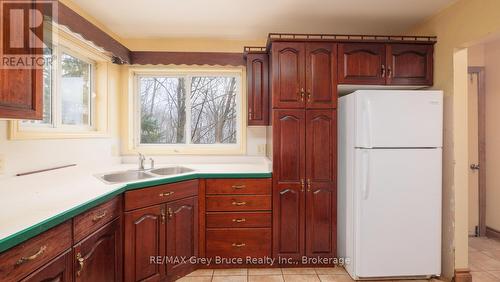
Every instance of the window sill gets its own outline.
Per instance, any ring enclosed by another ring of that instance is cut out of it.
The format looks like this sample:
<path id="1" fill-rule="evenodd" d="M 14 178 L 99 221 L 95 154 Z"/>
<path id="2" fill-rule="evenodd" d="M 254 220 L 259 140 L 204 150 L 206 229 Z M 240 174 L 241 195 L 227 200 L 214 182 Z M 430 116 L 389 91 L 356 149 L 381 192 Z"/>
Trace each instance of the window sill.
<path id="1" fill-rule="evenodd" d="M 106 138 L 110 137 L 109 133 L 105 131 L 94 130 L 88 131 L 63 131 L 59 129 L 38 128 L 26 130 L 19 129 L 19 121 L 9 121 L 9 131 L 8 140 L 22 140 L 45 139 L 72 139 L 95 138 Z"/>

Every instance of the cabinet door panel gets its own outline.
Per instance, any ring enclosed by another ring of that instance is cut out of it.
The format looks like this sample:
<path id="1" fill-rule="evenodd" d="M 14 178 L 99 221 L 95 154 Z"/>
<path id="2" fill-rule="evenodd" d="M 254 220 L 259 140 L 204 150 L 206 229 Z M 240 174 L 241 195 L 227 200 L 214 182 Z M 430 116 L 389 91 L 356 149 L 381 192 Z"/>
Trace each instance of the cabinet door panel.
<path id="1" fill-rule="evenodd" d="M 269 85 L 268 62 L 268 54 L 247 54 L 247 84 L 248 106 L 248 125 L 269 125 Z"/>
<path id="2" fill-rule="evenodd" d="M 198 232 L 198 197 L 192 197 L 175 201 L 167 204 L 167 213 L 168 217 L 166 227 L 166 253 L 167 257 L 174 258 L 174 262 L 166 264 L 166 272 L 169 280 L 175 280 L 185 275 L 194 270 L 196 266 L 189 263 L 182 263 L 182 261 L 176 261 L 175 259 L 187 258 L 199 255 L 198 254 L 198 240 L 197 236 Z"/>
<path id="3" fill-rule="evenodd" d="M 376 84 L 383 85 L 386 81 L 385 77 L 386 73 L 385 67 L 386 59 L 386 55 L 385 44 L 361 43 L 338 43 L 339 79 L 339 84 Z"/>
<path id="4" fill-rule="evenodd" d="M 64 253 L 55 259 L 40 268 L 21 281 L 24 282 L 72 282 L 72 266 L 73 258 L 71 248 Z"/>
<path id="5" fill-rule="evenodd" d="M 274 168 L 273 187 L 273 253 L 274 257 L 280 256 L 298 259 L 304 254 L 304 199 L 303 195 L 305 172 L 305 110 L 275 110 L 273 114 L 273 136 L 274 140 L 273 147 Z"/>
<path id="6" fill-rule="evenodd" d="M 164 248 L 165 236 L 162 216 L 165 212 L 162 204 L 125 213 L 125 226 L 124 230 L 125 246 L 124 252 L 125 256 L 125 281 L 156 281 L 165 275 L 164 268 L 159 264 L 154 264 L 150 263 L 150 256 L 164 256 Z"/>
<path id="7" fill-rule="evenodd" d="M 279 182 L 292 183 L 299 184 L 304 177 L 305 161 L 305 110 L 275 110 L 273 113 L 273 155 L 274 160 L 273 165 L 274 177 L 273 179 Z"/>
<path id="8" fill-rule="evenodd" d="M 112 281 L 122 281 L 122 251 L 121 228 L 121 219 L 117 218 L 112 222 L 106 225 L 79 243 L 74 248 L 74 253 L 75 257 L 74 264 L 74 273 L 75 281 L 103 282 Z"/>
<path id="9" fill-rule="evenodd" d="M 333 43 L 306 43 L 306 86 L 307 84 L 306 94 L 307 108 L 335 108 L 337 103 L 337 45 Z"/>
<path id="10" fill-rule="evenodd" d="M 306 254 L 309 256 L 330 256 L 335 255 L 336 249 L 336 151 L 336 110 L 309 110 L 306 115 L 306 209 Z"/>
<path id="11" fill-rule="evenodd" d="M 272 44 L 272 86 L 273 108 L 303 108 L 305 104 L 305 91 L 304 87 L 305 77 L 305 58 L 304 54 L 305 50 L 303 43 L 277 42 Z"/>
<path id="12" fill-rule="evenodd" d="M 411 44 L 387 44 L 387 51 L 388 67 L 387 82 L 388 84 L 399 85 L 433 85 L 433 45 Z"/>

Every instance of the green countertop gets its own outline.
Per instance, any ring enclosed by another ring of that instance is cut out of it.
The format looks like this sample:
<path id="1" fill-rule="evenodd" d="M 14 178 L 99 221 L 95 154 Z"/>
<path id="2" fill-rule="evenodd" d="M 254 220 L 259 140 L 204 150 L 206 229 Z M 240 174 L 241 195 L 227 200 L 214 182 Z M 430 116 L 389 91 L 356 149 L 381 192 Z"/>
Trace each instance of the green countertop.
<path id="1" fill-rule="evenodd" d="M 268 178 L 272 177 L 272 173 L 192 173 L 194 174 L 183 175 L 167 178 L 163 178 L 125 184 L 124 186 L 106 194 L 104 194 L 90 201 L 85 202 L 66 211 L 58 214 L 50 218 L 40 222 L 0 240 L 0 252 L 5 251 L 63 222 L 94 207 L 107 201 L 112 198 L 125 192 L 125 191 L 165 184 L 195 179 L 226 178 Z"/>

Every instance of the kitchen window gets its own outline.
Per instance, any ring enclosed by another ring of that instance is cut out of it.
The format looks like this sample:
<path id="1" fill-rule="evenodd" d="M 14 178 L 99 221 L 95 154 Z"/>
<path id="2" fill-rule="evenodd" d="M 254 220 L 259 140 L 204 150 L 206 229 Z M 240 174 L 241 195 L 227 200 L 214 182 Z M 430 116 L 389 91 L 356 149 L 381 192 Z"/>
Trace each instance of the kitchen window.
<path id="1" fill-rule="evenodd" d="M 164 149 L 168 148 L 177 153 L 181 152 L 194 153 L 189 149 L 198 148 L 217 148 L 221 149 L 241 147 L 241 131 L 242 125 L 241 102 L 241 72 L 220 72 L 208 72 L 184 71 L 179 73 L 171 72 L 164 74 L 135 74 L 135 132 L 134 136 L 136 147 Z"/>
<path id="2" fill-rule="evenodd" d="M 44 106 L 43 111 L 43 119 L 39 121 L 31 120 L 26 120 L 21 122 L 21 128 L 27 130 L 46 130 L 53 129 L 59 131 L 63 130 L 78 131 L 89 131 L 94 129 L 93 112 L 94 114 L 94 79 L 95 63 L 87 58 L 60 46 L 53 50 L 54 55 L 46 54 L 47 59 L 43 71 L 43 75 L 44 79 L 43 84 L 43 102 Z"/>

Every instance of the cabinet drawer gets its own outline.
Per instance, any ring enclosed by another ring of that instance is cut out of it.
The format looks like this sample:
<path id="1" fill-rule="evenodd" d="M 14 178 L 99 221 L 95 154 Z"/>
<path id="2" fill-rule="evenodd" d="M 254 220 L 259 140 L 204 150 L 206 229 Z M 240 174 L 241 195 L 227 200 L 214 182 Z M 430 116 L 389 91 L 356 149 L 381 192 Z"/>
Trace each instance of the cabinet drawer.
<path id="1" fill-rule="evenodd" d="M 119 216 L 121 212 L 121 197 L 116 197 L 109 201 L 91 209 L 88 211 L 75 217 L 73 221 L 74 228 L 73 237 L 75 242 L 77 242 L 84 238 L 109 222 L 113 219 Z"/>
<path id="2" fill-rule="evenodd" d="M 231 229 L 208 229 L 206 233 L 206 253 L 207 257 L 213 257 L 217 256 L 233 258 L 250 256 L 251 257 L 262 257 L 271 255 L 271 228 L 265 228 L 251 229 L 247 228 L 235 228 Z"/>
<path id="3" fill-rule="evenodd" d="M 72 240 L 71 233 L 71 224 L 69 220 L 9 250 L 1 254 L 0 255 L 0 281 L 18 281 L 32 272 L 42 266 L 55 257 L 71 247 Z"/>
<path id="4" fill-rule="evenodd" d="M 125 193 L 125 210 L 130 210 L 149 206 L 167 202 L 174 200 L 197 195 L 198 191 L 198 180 L 189 180 L 191 181 L 186 181 L 156 186 L 148 188 L 134 190 Z"/>
<path id="5" fill-rule="evenodd" d="M 263 179 L 206 179 L 206 194 L 254 194 L 271 195 L 271 178 L 265 178 Z"/>
<path id="6" fill-rule="evenodd" d="M 272 219 L 271 212 L 210 212 L 206 214 L 206 224 L 207 228 L 244 228 L 267 227 L 271 227 L 272 223 Z"/>
<path id="7" fill-rule="evenodd" d="M 206 196 L 206 211 L 248 211 L 271 210 L 271 195 L 229 195 L 227 196 Z"/>

